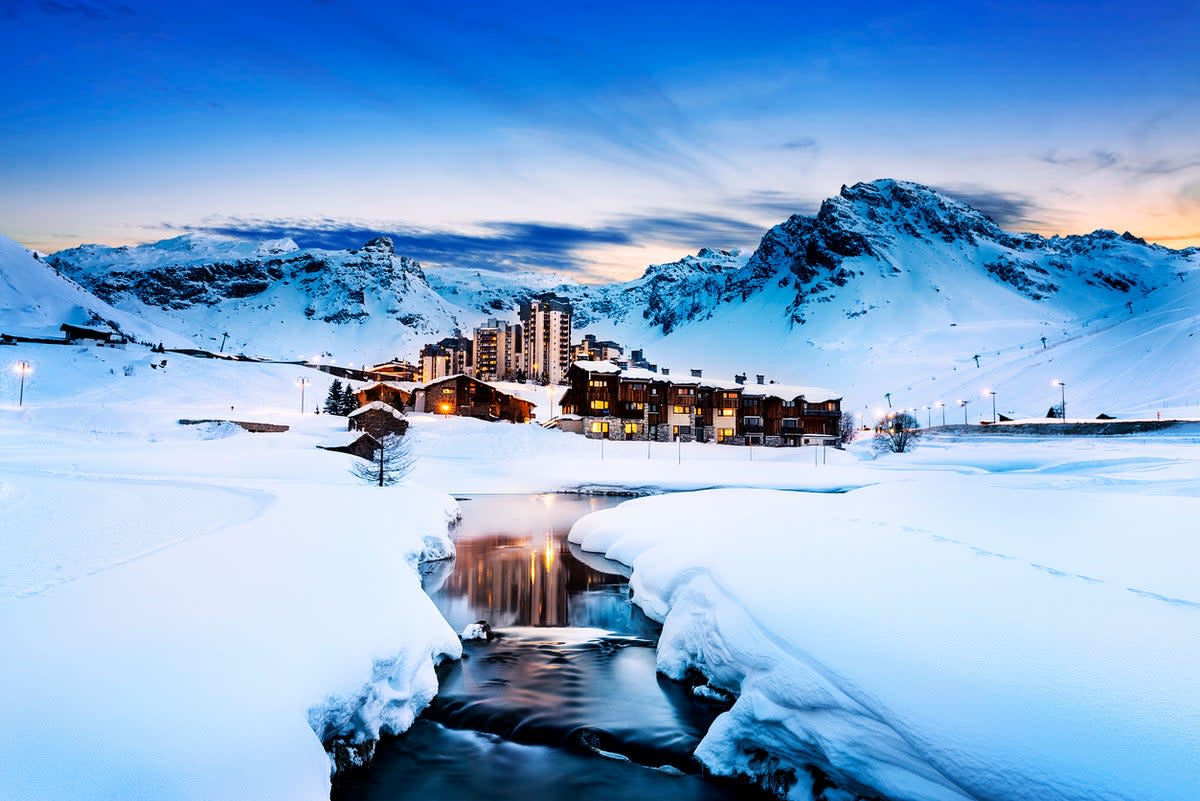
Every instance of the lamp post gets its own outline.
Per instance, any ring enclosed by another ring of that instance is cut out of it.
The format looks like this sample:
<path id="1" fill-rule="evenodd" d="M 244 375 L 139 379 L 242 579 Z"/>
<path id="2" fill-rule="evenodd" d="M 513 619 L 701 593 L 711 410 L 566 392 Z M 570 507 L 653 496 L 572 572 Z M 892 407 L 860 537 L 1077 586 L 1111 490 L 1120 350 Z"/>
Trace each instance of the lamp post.
<path id="1" fill-rule="evenodd" d="M 297 379 L 296 383 L 300 390 L 300 411 L 303 415 L 305 407 L 305 391 L 306 387 L 310 382 L 308 378 L 302 377 Z"/>
<path id="2" fill-rule="evenodd" d="M 26 376 L 32 369 L 30 362 L 26 360 L 19 360 L 13 367 L 14 371 L 19 373 L 20 377 L 19 406 L 23 406 L 23 390 Z"/>
<path id="3" fill-rule="evenodd" d="M 959 402 L 964 410 L 964 425 L 968 425 L 968 414 L 967 407 L 969 403 L 969 400 L 960 400 Z"/>
<path id="4" fill-rule="evenodd" d="M 1061 380 L 1056 380 L 1051 383 L 1058 386 L 1061 391 L 1061 407 L 1060 405 L 1061 418 L 1064 422 L 1066 421 L 1065 402 L 1065 382 Z"/>
<path id="5" fill-rule="evenodd" d="M 942 424 L 943 428 L 946 424 L 945 413 L 945 403 L 938 401 L 935 405 L 941 409 L 942 419 Z"/>
<path id="6" fill-rule="evenodd" d="M 984 394 L 991 396 L 993 411 L 993 424 L 997 423 L 996 400 L 996 391 L 992 390 L 985 390 Z"/>
<path id="7" fill-rule="evenodd" d="M 927 412 L 927 428 L 932 428 L 931 417 L 931 406 L 927 405 L 923 407 Z"/>

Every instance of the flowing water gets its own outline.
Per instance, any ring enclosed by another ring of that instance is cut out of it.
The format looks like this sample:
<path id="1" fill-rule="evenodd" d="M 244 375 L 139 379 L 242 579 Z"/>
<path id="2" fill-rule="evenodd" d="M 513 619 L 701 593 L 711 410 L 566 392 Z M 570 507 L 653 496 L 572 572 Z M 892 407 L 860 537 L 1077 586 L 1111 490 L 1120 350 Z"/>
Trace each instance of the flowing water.
<path id="1" fill-rule="evenodd" d="M 545 801 L 632 798 L 678 799 L 765 799 L 750 787 L 705 776 L 691 754 L 721 707 L 694 697 L 686 686 L 661 678 L 654 669 L 657 626 L 630 603 L 626 567 L 566 543 L 571 524 L 584 514 L 618 504 L 622 499 L 551 494 L 478 497 L 461 501 L 464 518 L 455 531 L 456 559 L 426 566 L 423 585 L 456 631 L 483 619 L 497 632 L 495 640 L 466 642 L 463 659 L 443 670 L 438 697 L 407 734 L 380 742 L 371 767 L 336 779 L 333 797 L 339 801 L 422 799 L 513 799 Z"/>

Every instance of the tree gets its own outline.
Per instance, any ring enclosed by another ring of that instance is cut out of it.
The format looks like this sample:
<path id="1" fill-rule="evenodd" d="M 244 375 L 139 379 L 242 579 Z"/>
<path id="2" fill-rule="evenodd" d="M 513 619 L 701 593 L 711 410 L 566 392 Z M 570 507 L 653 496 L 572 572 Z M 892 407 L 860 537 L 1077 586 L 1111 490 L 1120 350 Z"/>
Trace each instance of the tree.
<path id="1" fill-rule="evenodd" d="M 331 384 L 326 398 L 323 405 L 323 411 L 329 414 L 344 414 L 341 410 L 343 393 L 340 379 L 335 378 Z"/>
<path id="2" fill-rule="evenodd" d="M 843 444 L 847 444 L 853 441 L 857 434 L 857 428 L 854 414 L 848 411 L 843 411 L 839 421 L 839 435 Z"/>
<path id="3" fill-rule="evenodd" d="M 877 432 L 874 442 L 874 449 L 876 453 L 902 453 L 912 450 L 920 436 L 919 424 L 915 417 L 907 412 L 901 412 L 894 414 L 889 414 L 876 424 Z"/>
<path id="4" fill-rule="evenodd" d="M 338 413 L 344 416 L 348 416 L 359 408 L 357 393 L 347 380 L 342 398 L 341 405 L 341 409 Z"/>
<path id="5" fill-rule="evenodd" d="M 368 484 L 374 484 L 380 487 L 396 485 L 410 472 L 415 460 L 411 454 L 407 439 L 401 435 L 389 434 L 380 439 L 380 447 L 376 448 L 372 459 L 369 463 L 362 460 L 356 460 L 350 469 L 353 475 Z"/>

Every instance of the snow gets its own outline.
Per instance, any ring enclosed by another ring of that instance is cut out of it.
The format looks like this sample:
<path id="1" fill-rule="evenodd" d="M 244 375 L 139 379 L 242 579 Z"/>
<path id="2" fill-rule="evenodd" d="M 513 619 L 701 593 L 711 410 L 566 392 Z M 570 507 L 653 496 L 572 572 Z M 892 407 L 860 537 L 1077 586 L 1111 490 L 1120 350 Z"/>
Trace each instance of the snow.
<path id="1" fill-rule="evenodd" d="M 399 419 L 404 419 L 404 414 L 386 402 L 380 401 L 372 401 L 350 413 L 348 417 L 352 418 L 369 411 L 384 411 Z"/>
<path id="2" fill-rule="evenodd" d="M 358 740 L 405 728 L 436 691 L 435 661 L 460 655 L 460 642 L 420 587 L 416 565 L 421 558 L 444 558 L 453 552 L 446 531 L 459 510 L 451 497 L 416 486 L 383 489 L 357 484 L 347 469 L 355 457 L 318 450 L 314 444 L 341 432 L 344 417 L 298 413 L 295 367 L 172 357 L 166 369 L 148 369 L 160 356 L 146 351 L 19 345 L 7 353 L 34 363 L 23 406 L 17 408 L 15 378 L 6 368 L 0 378 L 0 640 L 6 643 L 0 703 L 0 785 L 6 798 L 253 799 L 327 799 L 329 764 L 317 731 Z M 176 420 L 233 417 L 290 425 L 288 432 L 252 434 L 224 423 L 182 427 Z M 382 502 L 406 510 L 402 519 L 372 513 Z M 314 396 L 333 379 L 317 371 L 311 372 Z"/>
<path id="3" fill-rule="evenodd" d="M 739 699 L 712 727 L 697 754 L 716 773 L 766 773 L 759 749 L 789 765 L 817 764 L 843 786 L 913 801 L 960 799 L 1148 799 L 1190 801 L 1200 796 L 1200 698 L 1195 691 L 1195 666 L 1200 658 L 1200 599 L 1193 570 L 1200 553 L 1194 522 L 1200 509 L 1200 454 L 1194 434 L 1137 438 L 999 441 L 940 436 L 912 453 L 874 462 L 877 481 L 844 494 L 787 493 L 767 490 L 728 489 L 637 499 L 580 520 L 569 539 L 632 567 L 635 601 L 664 624 L 658 668 L 678 679 L 692 666 Z M 807 798 L 806 774 L 800 770 L 791 798 Z"/>

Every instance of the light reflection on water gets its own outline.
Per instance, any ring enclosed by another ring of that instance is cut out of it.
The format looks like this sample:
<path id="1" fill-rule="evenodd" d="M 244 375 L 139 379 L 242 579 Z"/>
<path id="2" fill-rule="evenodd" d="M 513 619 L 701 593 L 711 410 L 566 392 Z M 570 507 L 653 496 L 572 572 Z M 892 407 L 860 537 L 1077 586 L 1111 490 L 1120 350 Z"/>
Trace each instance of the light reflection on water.
<path id="1" fill-rule="evenodd" d="M 657 798 L 687 801 L 767 798 L 750 787 L 699 777 L 692 751 L 720 709 L 694 699 L 687 688 L 657 675 L 654 648 L 658 629 L 630 602 L 626 567 L 597 555 L 585 553 L 565 541 L 571 526 L 582 515 L 617 505 L 623 498 L 555 495 L 501 495 L 462 500 L 463 520 L 453 533 L 457 558 L 424 566 L 423 586 L 456 631 L 481 618 L 498 632 L 496 641 L 465 643 L 464 659 L 442 669 L 438 697 L 406 735 L 383 740 L 370 768 L 335 778 L 332 798 L 336 801 L 473 798 L 554 801 L 610 801 L 615 798 Z"/>
<path id="2" fill-rule="evenodd" d="M 625 567 L 591 553 L 582 560 L 572 555 L 582 553 L 566 541 L 571 525 L 584 514 L 614 506 L 625 499 L 593 496 L 547 495 L 486 496 L 462 501 L 463 520 L 453 533 L 458 556 L 451 562 L 432 566 L 422 584 L 456 631 L 477 620 L 484 619 L 494 628 L 512 626 L 578 626 L 602 628 L 622 633 L 645 633 L 645 624 L 631 619 Z"/>

